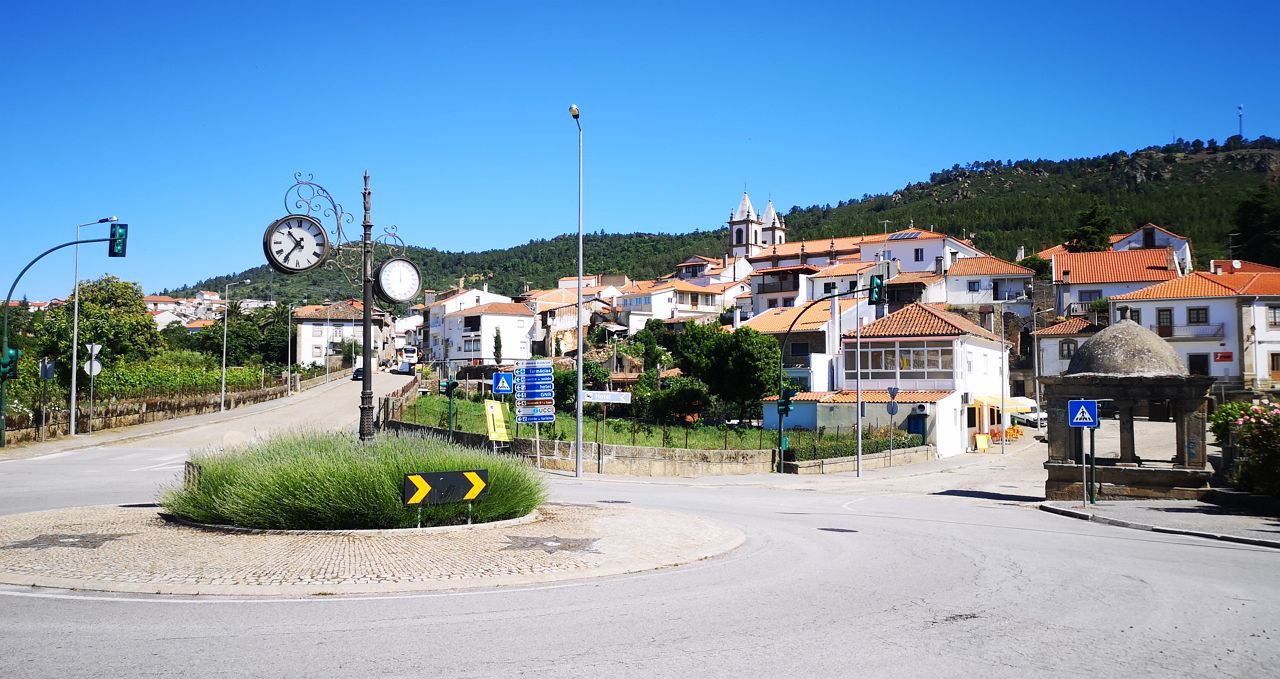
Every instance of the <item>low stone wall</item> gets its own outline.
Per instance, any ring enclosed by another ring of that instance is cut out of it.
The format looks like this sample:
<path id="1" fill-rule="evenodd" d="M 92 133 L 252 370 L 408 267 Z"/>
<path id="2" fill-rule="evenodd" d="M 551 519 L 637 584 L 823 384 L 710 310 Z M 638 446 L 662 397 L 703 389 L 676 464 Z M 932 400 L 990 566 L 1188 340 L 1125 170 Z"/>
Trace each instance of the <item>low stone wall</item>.
<path id="1" fill-rule="evenodd" d="M 1210 491 L 1208 483 L 1213 471 L 1205 469 L 1158 467 L 1124 467 L 1100 464 L 1096 469 L 1097 498 L 1101 500 L 1136 500 L 1157 499 L 1202 500 Z M 1052 462 L 1047 462 L 1043 465 L 1047 472 L 1045 491 L 1046 500 L 1079 500 L 1083 495 L 1084 487 L 1081 466 L 1076 464 Z"/>
<path id="2" fill-rule="evenodd" d="M 584 442 L 583 452 L 584 470 L 597 473 L 637 476 L 695 476 L 769 473 L 776 463 L 775 450 L 706 450 L 645 447 Z M 514 439 L 511 443 L 510 452 L 526 457 L 540 468 L 573 471 L 576 463 L 573 441 L 541 441 L 540 446 L 530 439 Z M 449 439 L 450 433 L 445 429 L 392 420 L 385 423 L 385 430 L 400 433 L 423 434 Z M 463 432 L 454 432 L 451 439 L 463 446 L 492 449 L 491 443 L 485 435 Z"/>
<path id="3" fill-rule="evenodd" d="M 176 397 L 110 401 L 100 405 L 93 411 L 92 431 L 118 428 L 220 411 L 220 393 Z M 227 410 L 287 396 L 286 384 L 261 389 L 227 392 Z M 67 411 L 50 412 L 45 432 L 45 440 L 66 437 L 69 427 Z M 23 426 L 6 430 L 6 445 L 39 440 L 38 421 L 35 426 Z M 352 373 L 349 369 L 299 382 L 299 391 L 347 377 Z M 76 426 L 78 434 L 89 431 L 89 409 L 82 406 Z"/>
<path id="4" fill-rule="evenodd" d="M 936 459 L 935 449 L 928 445 L 903 449 L 872 454 L 863 454 L 862 459 L 862 470 L 872 470 L 904 465 Z M 848 472 L 854 472 L 858 469 L 856 456 L 843 457 L 813 460 L 784 462 L 784 472 L 795 474 L 828 474 Z"/>

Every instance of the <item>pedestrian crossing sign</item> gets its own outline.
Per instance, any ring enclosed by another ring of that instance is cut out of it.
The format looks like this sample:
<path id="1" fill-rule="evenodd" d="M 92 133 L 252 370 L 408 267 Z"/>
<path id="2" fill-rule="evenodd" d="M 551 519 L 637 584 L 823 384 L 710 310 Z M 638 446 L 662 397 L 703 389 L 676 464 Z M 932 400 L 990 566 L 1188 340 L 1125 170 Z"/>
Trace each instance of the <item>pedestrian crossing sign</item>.
<path id="1" fill-rule="evenodd" d="M 513 373 L 499 372 L 493 375 L 492 390 L 493 394 L 512 394 L 514 391 L 514 377 Z"/>
<path id="2" fill-rule="evenodd" d="M 1070 400 L 1068 403 L 1068 419 L 1071 427 L 1086 428 L 1094 428 L 1098 427 L 1097 401 L 1093 400 Z"/>

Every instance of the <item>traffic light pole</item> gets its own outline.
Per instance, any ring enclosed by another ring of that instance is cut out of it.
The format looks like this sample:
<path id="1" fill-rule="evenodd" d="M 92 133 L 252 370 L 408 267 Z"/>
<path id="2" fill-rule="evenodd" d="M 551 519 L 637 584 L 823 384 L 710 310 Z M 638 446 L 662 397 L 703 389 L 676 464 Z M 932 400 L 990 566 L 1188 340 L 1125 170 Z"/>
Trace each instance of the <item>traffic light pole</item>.
<path id="1" fill-rule="evenodd" d="M 61 249 L 75 245 L 99 242 L 111 242 L 113 238 L 100 238 L 94 239 L 76 240 L 60 244 L 45 251 L 33 259 L 22 269 L 14 280 L 8 292 L 3 310 L 3 326 L 0 352 L 6 369 L 0 371 L 0 447 L 5 447 L 6 443 L 7 419 L 7 385 L 10 370 L 16 372 L 16 364 L 17 356 L 10 358 L 9 353 L 8 333 L 10 304 L 12 300 L 13 293 L 21 279 L 34 264 L 48 255 Z M 13 368 L 8 368 L 12 360 Z M 76 366 L 72 365 L 70 369 L 75 370 Z M 74 417 L 74 412 L 70 415 Z"/>
<path id="2" fill-rule="evenodd" d="M 786 412 L 790 407 L 790 400 L 786 397 L 785 378 L 785 352 L 787 341 L 799 319 L 811 308 L 819 303 L 842 297 L 870 291 L 874 289 L 883 290 L 883 279 L 878 276 L 873 276 L 873 282 L 871 286 L 829 294 L 815 299 L 807 304 L 793 319 L 784 335 L 780 344 L 779 373 L 778 452 L 778 472 L 783 474 L 785 453 L 784 446 L 784 423 Z M 857 406 L 860 410 L 862 405 L 859 401 Z M 883 300 L 876 299 L 877 304 Z"/>

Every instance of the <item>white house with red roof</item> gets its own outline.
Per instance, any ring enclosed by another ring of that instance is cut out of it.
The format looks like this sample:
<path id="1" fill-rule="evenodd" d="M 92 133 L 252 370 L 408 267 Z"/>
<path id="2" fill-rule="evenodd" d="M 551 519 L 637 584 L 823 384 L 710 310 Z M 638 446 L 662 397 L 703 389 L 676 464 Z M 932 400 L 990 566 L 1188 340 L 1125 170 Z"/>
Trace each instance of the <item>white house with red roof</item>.
<path id="1" fill-rule="evenodd" d="M 946 289 L 946 303 L 953 305 L 980 306 L 998 302 L 1007 303 L 1006 309 L 1021 316 L 1028 316 L 1031 311 L 1030 291 L 1034 277 L 1034 270 L 991 256 L 981 256 L 958 258 L 944 273 Z"/>
<path id="2" fill-rule="evenodd" d="M 1033 334 L 1034 350 L 1036 352 L 1037 370 L 1039 376 L 1057 376 L 1065 372 L 1078 346 L 1104 328 L 1081 316 L 1068 319 L 1060 323 L 1036 330 Z"/>
<path id="3" fill-rule="evenodd" d="M 1157 225 L 1149 223 L 1128 233 L 1114 234 L 1109 237 L 1112 251 L 1125 251 L 1139 249 L 1161 249 L 1168 248 L 1172 250 L 1174 257 L 1182 271 L 1189 272 L 1195 267 L 1190 240 Z M 1041 258 L 1047 261 L 1052 260 L 1055 255 L 1064 254 L 1068 252 L 1065 244 L 1059 244 L 1036 253 Z"/>
<path id="4" fill-rule="evenodd" d="M 434 301 L 426 307 L 427 325 L 426 336 L 427 344 L 425 361 L 440 361 L 446 359 L 445 317 L 457 311 L 492 303 L 511 303 L 512 298 L 489 292 L 488 285 L 484 284 L 480 290 L 460 287 L 444 291 L 437 294 Z"/>
<path id="5" fill-rule="evenodd" d="M 1257 389 L 1280 389 L 1280 272 L 1259 272 L 1252 274 L 1232 274 L 1224 276 L 1238 290 L 1240 297 L 1241 327 L 1241 343 L 1240 350 L 1243 385 Z"/>
<path id="6" fill-rule="evenodd" d="M 447 348 L 446 353 L 449 361 L 460 361 L 476 365 L 511 364 L 518 360 L 526 360 L 532 358 L 532 344 L 537 331 L 537 315 L 527 304 L 511 302 L 490 302 L 453 311 L 445 315 L 443 335 Z M 497 359 L 496 341 L 501 335 L 501 361 Z"/>
<path id="7" fill-rule="evenodd" d="M 666 321 L 678 319 L 718 322 L 720 313 L 729 305 L 725 301 L 725 290 L 742 288 L 738 286 L 716 286 L 708 287 L 677 279 L 656 281 L 652 286 L 638 285 L 629 291 L 622 291 L 613 301 L 626 325 L 628 336 L 637 332 L 651 319 Z"/>
<path id="8" fill-rule="evenodd" d="M 1115 320 L 1126 317 L 1154 331 L 1175 349 L 1192 375 L 1211 376 L 1227 382 L 1240 381 L 1240 312 L 1238 303 L 1240 280 L 1232 280 L 1237 276 L 1222 276 L 1209 273 L 1194 272 L 1189 275 L 1146 287 L 1140 290 L 1110 297 L 1110 317 Z"/>
<path id="9" fill-rule="evenodd" d="M 1088 313 L 1093 302 L 1136 291 L 1154 284 L 1178 278 L 1185 273 L 1174 256 L 1174 251 L 1168 248 L 1054 254 L 1052 260 L 1052 277 L 1055 287 L 1056 308 L 1059 314 L 1069 316 Z"/>

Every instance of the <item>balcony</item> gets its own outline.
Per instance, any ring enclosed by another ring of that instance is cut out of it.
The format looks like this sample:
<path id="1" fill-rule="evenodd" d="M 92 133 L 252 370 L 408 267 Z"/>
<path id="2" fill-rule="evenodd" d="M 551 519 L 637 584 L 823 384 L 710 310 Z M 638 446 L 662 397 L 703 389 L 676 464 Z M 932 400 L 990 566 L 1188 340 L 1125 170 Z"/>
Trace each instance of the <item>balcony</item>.
<path id="1" fill-rule="evenodd" d="M 1148 328 L 1161 337 L 1170 340 L 1221 339 L 1224 335 L 1224 324 L 1174 325 L 1152 325 Z"/>
<path id="2" fill-rule="evenodd" d="M 763 282 L 757 285 L 754 292 L 756 294 L 766 294 L 784 292 L 795 292 L 799 290 L 799 280 L 788 280 L 786 281 L 779 281 Z"/>

